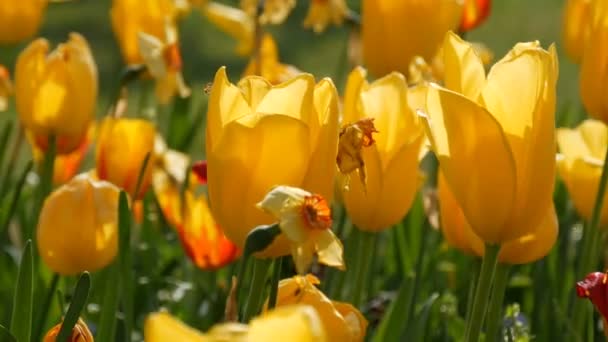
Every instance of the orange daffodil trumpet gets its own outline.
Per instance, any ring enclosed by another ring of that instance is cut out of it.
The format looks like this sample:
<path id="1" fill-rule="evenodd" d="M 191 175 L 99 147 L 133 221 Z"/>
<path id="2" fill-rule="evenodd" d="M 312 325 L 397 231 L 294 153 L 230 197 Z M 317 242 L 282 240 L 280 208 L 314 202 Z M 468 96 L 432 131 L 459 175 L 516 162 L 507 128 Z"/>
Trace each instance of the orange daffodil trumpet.
<path id="1" fill-rule="evenodd" d="M 608 145 L 608 128 L 602 121 L 588 119 L 574 129 L 562 128 L 557 129 L 557 141 L 561 153 L 558 157 L 558 171 L 566 186 L 577 212 L 586 220 L 591 220 L 592 213 L 602 170 L 604 163 L 603 159 Z M 604 194 L 605 199 L 601 209 L 600 222 L 601 226 L 608 226 L 608 202 Z"/>
<path id="2" fill-rule="evenodd" d="M 341 26 L 345 18 L 350 13 L 345 0 L 310 0 L 307 14 L 303 24 L 305 28 L 311 28 L 316 33 L 323 33 L 329 24 L 333 24 L 337 26 Z"/>
<path id="3" fill-rule="evenodd" d="M 162 40 L 144 32 L 138 32 L 139 52 L 149 72 L 156 81 L 156 93 L 159 103 L 167 104 L 174 94 L 178 93 L 182 98 L 190 95 L 190 89 L 186 86 L 181 72 L 182 66 L 182 61 L 178 43 L 178 34 L 175 25 L 168 20 L 165 24 L 165 34 Z"/>
<path id="4" fill-rule="evenodd" d="M 348 190 L 344 191 L 343 197 L 345 206 L 353 223 L 360 229 L 368 231 L 377 231 L 391 227 L 402 219 L 408 211 L 418 190 L 419 180 L 418 158 L 424 138 L 424 132 L 418 117 L 410 107 L 410 103 L 422 102 L 415 98 L 420 95 L 417 89 L 410 91 L 402 74 L 392 73 L 370 84 L 366 80 L 366 71 L 357 67 L 349 76 L 344 99 L 344 114 L 343 123 L 348 124 L 366 122 L 373 123 L 373 128 L 363 126 L 362 132 L 376 132 L 370 142 L 371 136 L 362 135 L 368 146 L 361 149 L 362 158 L 367 182 L 350 181 Z M 340 139 L 340 148 L 337 159 L 340 170 L 344 172 L 344 166 L 357 159 L 346 153 L 351 147 L 346 148 L 348 125 Z"/>
<path id="5" fill-rule="evenodd" d="M 564 10 L 563 17 L 563 27 L 562 32 L 564 48 L 569 58 L 576 63 L 580 63 L 582 59 L 584 47 L 589 35 L 590 23 L 592 19 L 591 10 L 593 0 L 567 0 Z"/>
<path id="6" fill-rule="evenodd" d="M 245 77 L 236 86 L 228 81 L 224 67 L 217 71 L 211 91 L 207 118 L 206 151 L 209 200 L 213 215 L 229 239 L 242 249 L 249 232 L 257 226 L 274 222 L 273 216 L 254 207 L 277 184 L 296 186 L 321 196 L 330 202 L 332 198 L 338 135 L 338 98 L 336 90 L 330 79 L 324 79 L 316 84 L 311 74 L 303 74 L 274 86 L 264 79 L 256 76 Z M 265 255 L 287 255 L 290 250 L 288 240 L 280 235 L 266 251 Z"/>
<path id="7" fill-rule="evenodd" d="M 0 27 L 0 45 L 10 44 L 14 44 L 34 36 L 41 24 L 43 15 L 47 5 L 48 0 L 25 0 L 21 1 L 3 1 L 0 4 Z"/>
<path id="8" fill-rule="evenodd" d="M 70 342 L 94 342 L 93 336 L 86 323 L 80 317 L 72 330 L 72 332 L 67 341 Z M 56 340 L 59 333 L 61 329 L 63 322 L 58 324 L 51 329 L 47 333 L 44 337 L 42 342 L 60 342 Z"/>
<path id="9" fill-rule="evenodd" d="M 541 48 L 538 42 L 519 43 L 501 60 L 495 64 L 486 76 L 482 63 L 470 44 L 463 41 L 453 33 L 447 33 L 443 47 L 444 62 L 446 66 L 445 84 L 448 89 L 435 85 L 429 86 L 427 92 L 425 127 L 447 185 L 475 234 L 487 244 L 504 244 L 534 233 L 545 222 L 553 222 L 555 214 L 552 202 L 552 197 L 555 178 L 555 135 L 554 120 L 557 71 L 557 59 L 554 45 L 547 51 Z"/>
<path id="10" fill-rule="evenodd" d="M 331 230 L 332 222 L 330 210 L 327 202 L 322 196 L 310 193 L 302 189 L 286 186 L 277 186 L 271 190 L 257 206 L 279 220 L 279 227 L 290 243 L 292 256 L 298 273 L 303 274 L 307 272 L 313 260 L 313 255 L 317 255 L 320 263 L 344 270 L 344 262 L 342 258 L 343 248 L 340 241 Z"/>
<path id="11" fill-rule="evenodd" d="M 48 55 L 49 45 L 48 41 L 41 38 L 36 40 L 23 50 L 17 60 L 15 76 L 15 92 L 17 109 L 21 121 L 27 132 L 31 133 L 37 147 L 44 151 L 48 148 L 49 137 L 53 135 L 56 139 L 57 153 L 62 154 L 72 152 L 80 145 L 85 138 L 90 124 L 93 119 L 98 89 L 97 68 L 86 40 L 80 35 L 76 33 L 71 33 L 67 42 L 60 45 Z"/>

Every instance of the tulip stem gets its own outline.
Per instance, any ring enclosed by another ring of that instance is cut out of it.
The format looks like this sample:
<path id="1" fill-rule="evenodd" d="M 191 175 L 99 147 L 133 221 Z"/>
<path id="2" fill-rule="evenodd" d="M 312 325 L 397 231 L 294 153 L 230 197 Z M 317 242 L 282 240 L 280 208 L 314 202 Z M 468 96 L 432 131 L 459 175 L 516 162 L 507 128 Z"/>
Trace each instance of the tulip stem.
<path id="1" fill-rule="evenodd" d="M 40 181 L 38 188 L 36 207 L 35 213 L 39 213 L 47 196 L 49 195 L 52 190 L 54 167 L 57 149 L 56 142 L 56 138 L 53 134 L 48 137 L 48 148 L 44 154 L 44 158 L 40 170 Z M 27 232 L 26 239 L 33 239 L 34 235 L 33 232 L 38 223 L 34 223 Z"/>
<path id="2" fill-rule="evenodd" d="M 253 317 L 259 313 L 265 293 L 264 289 L 266 282 L 268 270 L 270 265 L 270 261 L 265 259 L 260 259 L 254 258 L 252 276 L 251 285 L 250 283 L 249 294 L 244 309 L 243 317 L 242 321 L 246 323 Z"/>
<path id="3" fill-rule="evenodd" d="M 377 233 L 371 233 L 357 230 L 357 234 L 360 235 L 357 263 L 355 266 L 357 271 L 355 280 L 354 289 L 351 302 L 356 307 L 360 307 L 363 301 L 365 301 L 367 292 L 367 288 L 369 273 L 371 266 L 371 261 L 374 250 L 375 242 L 377 238 Z"/>
<path id="4" fill-rule="evenodd" d="M 52 279 L 45 295 L 43 304 L 39 313 L 36 320 L 36 325 L 33 331 L 34 335 L 32 341 L 39 341 L 45 325 L 48 315 L 52 300 L 55 294 L 58 284 L 60 278 L 58 273 L 53 273 Z M 63 315 L 63 307 L 61 307 L 60 310 Z"/>
<path id="5" fill-rule="evenodd" d="M 486 245 L 485 254 L 482 260 L 481 269 L 477 283 L 473 305 L 473 308 L 467 324 L 467 333 L 464 340 L 470 342 L 475 342 L 479 341 L 479 337 L 485 316 L 489 297 L 490 288 L 492 284 L 493 277 L 497 262 L 497 258 L 500 247 L 499 245 Z"/>
<path id="6" fill-rule="evenodd" d="M 283 258 L 279 257 L 274 261 L 272 278 L 270 286 L 270 293 L 268 303 L 268 308 L 271 309 L 275 307 L 276 305 L 278 290 L 278 286 L 281 276 L 282 266 L 282 262 Z"/>
<path id="7" fill-rule="evenodd" d="M 494 281 L 488 312 L 488 316 L 486 330 L 486 341 L 502 340 L 497 338 L 498 331 L 501 326 L 502 317 L 501 316 L 504 298 L 509 275 L 510 265 L 498 263 L 496 267 Z"/>

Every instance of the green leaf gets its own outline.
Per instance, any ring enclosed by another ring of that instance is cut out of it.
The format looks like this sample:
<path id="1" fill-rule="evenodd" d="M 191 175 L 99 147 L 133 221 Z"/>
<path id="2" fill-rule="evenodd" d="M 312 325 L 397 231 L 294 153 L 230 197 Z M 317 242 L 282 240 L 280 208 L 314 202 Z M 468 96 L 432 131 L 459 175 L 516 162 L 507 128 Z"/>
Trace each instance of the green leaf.
<path id="1" fill-rule="evenodd" d="M 2 325 L 0 323 L 0 341 L 13 342 L 17 342 L 16 338 L 10 333 L 10 331 Z"/>
<path id="2" fill-rule="evenodd" d="M 11 131 L 12 130 L 13 122 L 8 122 L 4 127 L 1 134 L 0 135 L 0 172 L 2 169 L 4 156 L 8 155 L 5 150 L 7 146 Z"/>
<path id="3" fill-rule="evenodd" d="M 433 305 L 440 296 L 436 293 L 434 293 L 424 302 L 422 307 L 416 317 L 414 329 L 414 336 L 413 341 L 426 341 L 425 335 L 430 312 Z"/>
<path id="4" fill-rule="evenodd" d="M 16 212 L 18 202 L 24 186 L 27 175 L 31 170 L 33 166 L 33 162 L 31 160 L 26 166 L 22 172 L 11 199 L 9 209 L 5 214 L 0 216 L 0 237 L 7 230 L 11 219 Z"/>
<path id="5" fill-rule="evenodd" d="M 141 186 L 143 182 L 144 174 L 145 176 L 145 171 L 148 165 L 150 157 L 151 157 L 151 152 L 148 152 L 145 156 L 140 168 L 137 180 L 135 191 L 133 194 L 134 197 L 137 197 L 139 194 Z"/>
<path id="6" fill-rule="evenodd" d="M 116 314 L 118 310 L 119 288 L 120 278 L 119 274 L 118 263 L 115 261 L 106 268 L 102 273 L 103 294 L 99 324 L 99 325 L 95 339 L 98 341 L 115 341 L 116 331 Z"/>
<path id="7" fill-rule="evenodd" d="M 376 334 L 373 338 L 373 342 L 395 341 L 399 341 L 403 332 L 404 326 L 404 322 L 406 322 L 410 304 L 413 299 L 412 296 L 412 292 L 414 284 L 414 276 L 411 274 L 405 277 L 398 292 L 397 297 L 393 300 L 379 326 Z"/>
<path id="8" fill-rule="evenodd" d="M 80 277 L 76 285 L 72 299 L 72 300 L 66 314 L 59 332 L 56 339 L 58 341 L 66 341 L 70 335 L 87 301 L 91 284 L 90 275 L 86 270 Z"/>
<path id="9" fill-rule="evenodd" d="M 125 335 L 130 339 L 132 329 L 133 313 L 133 289 L 132 260 L 130 239 L 131 225 L 131 213 L 129 207 L 127 194 L 122 190 L 119 197 L 119 258 L 121 278 L 121 297 L 125 319 Z M 149 153 L 144 162 L 143 170 L 149 158 Z"/>
<path id="10" fill-rule="evenodd" d="M 17 341 L 29 341 L 31 337 L 32 317 L 33 291 L 33 262 L 32 243 L 29 239 L 25 245 L 18 273 L 14 297 L 13 308 L 11 319 L 11 325 L 10 330 Z"/>

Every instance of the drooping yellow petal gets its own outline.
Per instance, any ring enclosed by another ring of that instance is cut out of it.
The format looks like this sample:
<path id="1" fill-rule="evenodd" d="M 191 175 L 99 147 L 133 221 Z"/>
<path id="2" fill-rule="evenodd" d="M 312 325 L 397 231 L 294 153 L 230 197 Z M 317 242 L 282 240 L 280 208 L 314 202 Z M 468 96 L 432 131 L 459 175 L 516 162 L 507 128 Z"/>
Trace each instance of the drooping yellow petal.
<path id="1" fill-rule="evenodd" d="M 485 73 L 482 61 L 471 44 L 465 42 L 454 33 L 450 31 L 446 35 L 444 40 L 442 52 L 445 68 L 444 77 L 444 81 L 446 88 L 462 94 L 467 97 L 476 101 L 485 83 Z"/>
<path id="2" fill-rule="evenodd" d="M 243 11 L 239 9 L 213 1 L 206 4 L 203 8 L 203 14 L 214 24 L 223 31 L 237 40 L 236 53 L 242 56 L 245 56 L 250 54 L 254 46 L 254 33 L 255 27 L 253 18 Z"/>

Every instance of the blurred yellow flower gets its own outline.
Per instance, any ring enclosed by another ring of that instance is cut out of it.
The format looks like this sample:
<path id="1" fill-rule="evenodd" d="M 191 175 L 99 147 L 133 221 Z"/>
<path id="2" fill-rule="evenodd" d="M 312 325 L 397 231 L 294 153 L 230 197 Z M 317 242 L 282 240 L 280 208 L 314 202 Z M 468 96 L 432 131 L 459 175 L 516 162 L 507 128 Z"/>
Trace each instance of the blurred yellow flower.
<path id="1" fill-rule="evenodd" d="M 554 45 L 547 51 L 541 48 L 539 42 L 519 43 L 500 61 L 493 66 L 486 77 L 482 62 L 469 43 L 464 42 L 452 32 L 446 36 L 443 48 L 443 55 L 445 66 L 445 86 L 451 90 L 435 85 L 429 86 L 427 92 L 427 107 L 428 115 L 424 121 L 428 136 L 446 181 L 475 233 L 486 243 L 501 244 L 521 237 L 531 233 L 541 224 L 551 206 L 555 175 L 555 133 L 554 124 L 557 69 L 557 59 Z"/>
<path id="2" fill-rule="evenodd" d="M 72 332 L 68 339 L 68 342 L 93 342 L 94 340 L 93 336 L 85 322 L 80 317 L 72 330 Z M 43 339 L 43 342 L 55 342 L 60 330 L 63 322 L 56 325 L 50 330 L 46 334 Z"/>
<path id="3" fill-rule="evenodd" d="M 440 170 L 438 177 L 438 192 L 440 212 L 441 228 L 444 237 L 449 245 L 471 255 L 483 256 L 485 251 L 484 243 L 475 233 L 466 219 L 463 212 L 447 184 L 443 175 Z M 505 242 L 501 247 L 498 257 L 498 262 L 509 264 L 521 264 L 533 262 L 547 255 L 555 243 L 558 233 L 558 223 L 554 207 L 551 205 L 545 214 L 542 221 L 527 234 L 517 239 Z"/>
<path id="4" fill-rule="evenodd" d="M 310 274 L 304 276 L 295 276 L 291 278 L 280 280 L 277 295 L 277 308 L 288 305 L 300 305 L 304 304 L 312 306 L 317 312 L 327 334 L 328 341 L 350 341 L 355 342 L 364 340 L 368 323 L 361 313 L 354 307 L 347 303 L 332 301 L 316 287 L 320 282 L 314 275 Z"/>
<path id="5" fill-rule="evenodd" d="M 206 146 L 208 186 L 210 205 L 215 217 L 227 236 L 242 249 L 248 233 L 258 225 L 272 223 L 275 219 L 254 206 L 276 184 L 296 186 L 321 195 L 330 203 L 332 197 L 338 134 L 338 97 L 334 84 L 327 78 L 315 85 L 312 75 L 302 74 L 286 82 L 274 86 L 262 78 L 256 76 L 243 78 L 237 85 L 230 83 L 223 67 L 216 74 L 210 95 L 207 122 Z M 289 253 L 289 245 L 284 236 L 279 236 L 267 252 L 268 255 L 285 255 Z"/>
<path id="6" fill-rule="evenodd" d="M 47 0 L 27 0 L 11 1 L 9 0 L 0 2 L 0 45 L 17 43 L 35 35 L 40 26 L 45 9 L 47 5 Z"/>
<path id="7" fill-rule="evenodd" d="M 35 143 L 41 150 L 46 151 L 48 147 L 49 137 L 53 134 L 56 138 L 57 150 L 59 154 L 68 153 L 76 149 L 85 138 L 90 124 L 94 117 L 98 86 L 97 69 L 86 40 L 81 35 L 71 32 L 68 42 L 58 45 L 56 49 L 47 55 L 49 48 L 49 42 L 44 39 L 37 39 L 22 51 L 17 60 L 15 76 L 15 92 L 17 109 L 20 119 L 26 130 L 32 133 Z"/>
<path id="8" fill-rule="evenodd" d="M 0 64 L 0 112 L 8 110 L 9 97 L 13 94 L 13 86 L 8 69 L 3 65 Z"/>
<path id="9" fill-rule="evenodd" d="M 580 93 L 581 99 L 586 110 L 589 115 L 608 124 L 608 98 L 603 90 L 605 86 L 608 73 L 608 61 L 606 49 L 608 45 L 608 2 L 604 1 L 594 1 L 591 5 L 591 16 L 589 30 L 587 34 L 589 38 L 585 42 L 580 71 Z"/>
<path id="10" fill-rule="evenodd" d="M 214 2 L 210 2 L 201 8 L 203 13 L 215 26 L 237 40 L 236 53 L 242 56 L 250 55 L 253 50 L 255 37 L 255 22 L 247 13 L 240 9 Z"/>
<path id="11" fill-rule="evenodd" d="M 41 257 L 47 266 L 55 272 L 64 275 L 72 275 L 85 271 L 95 271 L 108 265 L 114 258 L 117 252 L 117 217 L 119 189 L 109 182 L 93 180 L 88 174 L 81 174 L 55 190 L 45 200 L 40 215 L 37 230 L 37 242 Z M 73 219 L 77 213 L 78 220 Z"/>
<path id="12" fill-rule="evenodd" d="M 191 92 L 184 82 L 182 72 L 182 62 L 181 55 L 178 44 L 178 36 L 176 27 L 168 21 L 165 26 L 166 30 L 165 35 L 162 40 L 152 35 L 142 32 L 138 33 L 140 53 L 149 72 L 156 81 L 156 96 L 161 104 L 167 104 L 176 92 L 182 98 L 189 96 Z"/>
<path id="13" fill-rule="evenodd" d="M 144 326 L 144 337 L 146 342 L 164 342 L 172 340 L 183 342 L 246 342 L 279 341 L 302 342 L 320 342 L 331 341 L 326 335 L 318 313 L 312 307 L 305 305 L 293 305 L 275 309 L 253 319 L 248 325 L 237 323 L 225 323 L 217 324 L 204 334 L 190 327 L 165 312 L 152 313 L 146 318 Z"/>
<path id="14" fill-rule="evenodd" d="M 557 141 L 561 154 L 558 159 L 558 171 L 566 186 L 577 212 L 585 219 L 590 221 L 596 197 L 608 142 L 608 128 L 602 121 L 588 119 L 574 129 L 562 128 L 557 129 Z M 600 222 L 602 226 L 608 225 L 608 201 L 604 200 L 600 218 Z M 605 199 L 608 194 L 604 194 Z"/>
<path id="15" fill-rule="evenodd" d="M 448 30 L 458 28 L 462 12 L 462 1 L 456 0 L 364 0 L 362 4 L 362 28 L 363 56 L 366 67 L 377 77 L 396 71 L 407 74 L 409 65 L 414 56 L 420 56 L 430 62 L 438 50 L 445 34 Z"/>
<path id="16" fill-rule="evenodd" d="M 344 270 L 344 262 L 342 258 L 343 250 L 341 242 L 333 233 L 331 229 L 332 223 L 330 208 L 327 202 L 323 197 L 298 188 L 286 186 L 276 186 L 256 206 L 275 217 L 279 222 L 280 228 L 290 242 L 292 256 L 298 273 L 303 274 L 308 271 L 313 260 L 313 256 L 317 254 L 319 263 Z"/>
<path id="17" fill-rule="evenodd" d="M 459 28 L 459 32 L 466 32 L 471 30 L 478 26 L 489 16 L 490 12 L 491 4 L 492 0 L 464 0 L 462 17 Z"/>
<path id="18" fill-rule="evenodd" d="M 374 137 L 375 143 L 361 150 L 367 176 L 367 184 L 351 181 L 349 190 L 343 193 L 345 206 L 353 223 L 360 229 L 368 231 L 377 231 L 388 228 L 400 221 L 409 210 L 419 186 L 418 158 L 424 137 L 422 126 L 418 117 L 410 107 L 415 93 L 409 91 L 405 78 L 399 73 L 392 73 L 370 84 L 366 81 L 366 71 L 359 67 L 352 71 L 348 78 L 344 100 L 344 123 L 353 123 L 365 118 L 374 119 L 373 123 L 378 132 Z"/>
<path id="19" fill-rule="evenodd" d="M 144 62 L 139 50 L 138 37 L 139 32 L 144 32 L 157 38 L 163 41 L 165 34 L 165 25 L 168 20 L 172 24 L 180 10 L 175 4 L 176 0 L 148 0 L 144 1 L 134 0 L 113 0 L 110 14 L 112 27 L 126 64 L 140 64 Z"/>
<path id="20" fill-rule="evenodd" d="M 315 33 L 322 33 L 330 23 L 338 26 L 342 25 L 344 19 L 348 14 L 349 10 L 345 0 L 310 0 L 307 14 L 303 24 L 305 28 L 312 28 Z"/>
<path id="21" fill-rule="evenodd" d="M 264 78 L 274 85 L 284 82 L 302 73 L 302 72 L 295 67 L 294 66 L 280 63 L 278 53 L 278 49 L 276 43 L 270 34 L 266 33 L 262 38 L 258 55 L 259 56 L 253 55 L 242 76 L 258 75 Z"/>
<path id="22" fill-rule="evenodd" d="M 263 3 L 264 7 L 262 12 L 259 17 L 260 24 L 280 24 L 285 21 L 285 20 L 295 6 L 296 4 L 296 0 L 265 0 Z M 257 15 L 258 6 L 261 2 L 258 0 L 241 0 L 241 7 L 249 16 L 254 17 Z"/>
<path id="23" fill-rule="evenodd" d="M 585 43 L 589 34 L 590 21 L 592 20 L 591 9 L 592 0 L 567 0 L 564 10 L 563 17 L 563 26 L 562 33 L 564 45 L 564 48 L 569 58 L 576 63 L 580 63 L 582 59 Z"/>
<path id="24" fill-rule="evenodd" d="M 99 130 L 96 152 L 96 171 L 99 178 L 110 182 L 125 190 L 135 199 L 141 199 L 150 185 L 155 156 L 153 153 L 155 140 L 156 130 L 151 122 L 141 119 L 120 118 L 106 117 L 103 121 Z M 138 178 L 144 161 L 147 154 L 151 154 L 143 176 L 139 192 L 135 194 Z"/>

